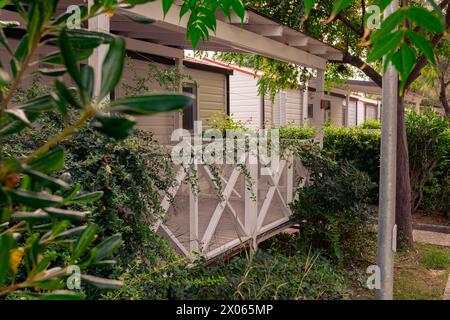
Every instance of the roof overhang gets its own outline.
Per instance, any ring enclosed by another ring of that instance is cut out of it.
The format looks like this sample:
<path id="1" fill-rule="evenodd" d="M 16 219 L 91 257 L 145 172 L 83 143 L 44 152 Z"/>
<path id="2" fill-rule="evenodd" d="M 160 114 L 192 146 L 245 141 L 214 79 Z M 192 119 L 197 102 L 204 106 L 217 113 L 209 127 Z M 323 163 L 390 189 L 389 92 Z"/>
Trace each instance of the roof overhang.
<path id="1" fill-rule="evenodd" d="M 251 11 L 247 11 L 244 21 L 233 19 L 229 21 L 224 17 L 218 16 L 216 32 L 210 34 L 210 38 L 204 42 L 200 42 L 197 49 L 207 51 L 235 52 L 256 54 L 306 67 L 325 70 L 328 59 L 337 60 L 342 59 L 342 53 L 338 50 L 319 41 L 264 17 Z M 110 27 L 112 32 L 145 42 L 181 49 L 192 49 L 192 45 L 186 38 L 186 30 L 189 17 L 186 15 L 180 19 L 180 7 L 175 5 L 164 17 L 161 0 L 157 0 L 128 9 L 120 9 L 154 20 L 153 24 L 143 25 L 132 22 L 119 14 L 112 17 Z"/>
<path id="2" fill-rule="evenodd" d="M 371 81 L 361 80 L 349 80 L 342 84 L 335 84 L 335 89 L 332 89 L 340 93 L 356 93 L 369 94 L 376 95 L 382 97 L 382 88 L 378 86 L 375 82 Z M 414 92 L 409 92 L 404 99 L 408 103 L 420 103 L 424 99 L 421 95 Z M 314 87 L 316 82 L 313 79 L 310 84 L 310 85 Z"/>

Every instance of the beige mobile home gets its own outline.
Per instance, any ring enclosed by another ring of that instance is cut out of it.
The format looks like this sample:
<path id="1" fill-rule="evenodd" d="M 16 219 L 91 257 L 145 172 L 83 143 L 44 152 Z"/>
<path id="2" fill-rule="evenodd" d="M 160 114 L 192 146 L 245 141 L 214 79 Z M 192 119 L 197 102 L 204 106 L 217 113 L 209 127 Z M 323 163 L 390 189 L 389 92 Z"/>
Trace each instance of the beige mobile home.
<path id="1" fill-rule="evenodd" d="M 189 130 L 194 130 L 194 121 L 202 121 L 204 127 L 206 127 L 210 117 L 218 113 L 226 113 L 229 102 L 228 95 L 229 77 L 233 74 L 232 70 L 205 64 L 193 62 L 189 60 L 183 60 L 183 66 L 179 71 L 188 77 L 183 80 L 183 92 L 195 96 L 194 104 L 185 109 L 180 116 L 180 112 L 165 113 L 138 118 L 138 128 L 154 133 L 155 137 L 160 142 L 164 144 L 170 144 L 172 132 L 178 127 L 177 121 L 179 121 L 182 128 Z M 156 65 L 159 69 L 175 68 L 175 60 L 164 57 L 148 54 L 128 52 L 128 55 L 132 57 L 135 68 L 138 73 L 143 73 L 148 72 L 148 64 Z M 122 79 L 122 83 L 134 84 L 133 74 L 130 69 L 125 69 Z M 120 97 L 125 95 L 124 87 L 119 85 L 116 89 L 115 96 Z M 152 83 L 152 91 L 157 92 L 166 92 L 163 88 L 156 83 Z"/>
<path id="2" fill-rule="evenodd" d="M 215 66 L 202 64 L 187 60 L 183 60 L 183 67 L 179 69 L 183 74 L 187 76 L 183 85 L 183 92 L 190 94 L 195 97 L 193 105 L 188 107 L 182 112 L 165 113 L 137 118 L 138 124 L 138 128 L 144 130 L 152 132 L 157 140 L 163 144 L 170 144 L 171 136 L 174 129 L 177 128 L 177 121 L 181 122 L 183 128 L 193 131 L 194 121 L 201 120 L 205 126 L 208 118 L 219 112 L 226 113 L 228 108 L 229 100 L 228 95 L 229 77 L 233 74 L 232 70 Z M 134 85 L 136 81 L 133 78 L 134 71 L 138 74 L 144 74 L 149 72 L 149 64 L 152 64 L 161 69 L 175 68 L 175 60 L 166 57 L 143 53 L 138 53 L 128 49 L 127 54 L 132 60 L 135 70 L 131 70 L 127 65 L 124 69 L 121 84 L 118 85 L 115 92 L 111 94 L 111 99 L 123 97 L 126 93 L 123 84 Z M 152 81 L 147 84 L 153 93 L 168 93 L 156 81 Z M 38 50 L 37 55 L 43 57 L 56 50 L 50 44 L 42 47 Z M 0 57 L 1 61 L 10 61 L 10 56 L 2 46 L 0 49 Z M 14 33 L 9 34 L 9 42 L 13 50 L 18 45 L 18 41 L 14 37 Z M 54 78 L 42 77 L 40 83 L 50 85 Z M 28 85 L 31 81 L 30 79 L 23 84 Z"/>

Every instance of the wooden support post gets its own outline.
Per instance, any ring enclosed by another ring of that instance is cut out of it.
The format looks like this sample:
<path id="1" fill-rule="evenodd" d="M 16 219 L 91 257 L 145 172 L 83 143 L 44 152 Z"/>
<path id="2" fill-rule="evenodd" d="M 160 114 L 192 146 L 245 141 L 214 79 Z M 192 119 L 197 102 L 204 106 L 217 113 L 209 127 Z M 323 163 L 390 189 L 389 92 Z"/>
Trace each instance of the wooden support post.
<path id="1" fill-rule="evenodd" d="M 381 102 L 378 98 L 377 100 L 377 120 L 380 121 L 381 121 Z"/>
<path id="2" fill-rule="evenodd" d="M 258 207 L 258 170 L 259 166 L 258 162 L 257 155 L 250 154 L 247 161 L 247 169 L 250 177 L 245 177 L 245 229 L 247 236 L 251 237 L 253 241 L 253 245 L 256 250 L 256 239 L 257 235 Z"/>
<path id="3" fill-rule="evenodd" d="M 173 113 L 174 123 L 174 130 L 182 128 L 183 120 L 181 111 L 176 111 Z M 177 69 L 180 74 L 183 74 L 184 70 L 183 61 L 183 59 L 177 58 L 175 60 L 175 65 Z M 183 93 L 183 83 L 181 82 L 179 86 L 178 92 L 181 93 Z"/>
<path id="4" fill-rule="evenodd" d="M 198 201 L 198 197 L 191 183 L 189 186 L 189 205 L 190 237 L 190 251 L 195 252 L 199 251 L 199 222 Z M 194 170 L 198 179 L 198 165 L 194 163 Z M 199 190 L 196 191 L 199 192 Z"/>
<path id="5" fill-rule="evenodd" d="M 346 112 L 344 127 L 349 127 L 350 125 L 349 118 L 350 102 L 350 92 L 348 91 L 346 95 L 346 109 L 345 114 Z"/>
<path id="6" fill-rule="evenodd" d="M 309 85 L 307 81 L 305 83 L 305 87 L 303 91 L 302 114 L 302 123 L 303 127 L 308 127 L 308 113 L 309 95 Z"/>
<path id="7" fill-rule="evenodd" d="M 95 75 L 94 90 L 94 96 L 98 96 L 101 86 L 101 78 L 103 61 L 107 53 L 108 49 L 108 45 L 102 45 L 95 49 L 93 53 L 89 58 L 88 64 L 93 67 Z M 101 14 L 88 20 L 88 29 L 91 31 L 110 33 L 110 17 L 106 14 Z M 93 5 L 94 1 L 92 0 L 88 0 L 89 7 Z M 108 95 L 105 99 L 109 99 Z"/>
<path id="8" fill-rule="evenodd" d="M 288 205 L 293 201 L 294 191 L 294 159 L 292 154 L 291 153 L 288 157 L 287 170 L 287 195 L 286 204 Z"/>
<path id="9" fill-rule="evenodd" d="M 324 97 L 324 92 L 325 70 L 317 69 L 316 90 L 315 94 L 314 109 L 314 122 L 316 130 L 316 134 L 315 141 L 317 143 L 321 146 L 323 146 L 323 140 L 324 134 L 323 130 L 324 126 L 324 111 L 322 107 L 321 103 Z"/>
<path id="10" fill-rule="evenodd" d="M 273 104 L 274 105 L 273 112 L 273 124 L 275 128 L 279 128 L 281 125 L 281 93 L 277 93 Z"/>

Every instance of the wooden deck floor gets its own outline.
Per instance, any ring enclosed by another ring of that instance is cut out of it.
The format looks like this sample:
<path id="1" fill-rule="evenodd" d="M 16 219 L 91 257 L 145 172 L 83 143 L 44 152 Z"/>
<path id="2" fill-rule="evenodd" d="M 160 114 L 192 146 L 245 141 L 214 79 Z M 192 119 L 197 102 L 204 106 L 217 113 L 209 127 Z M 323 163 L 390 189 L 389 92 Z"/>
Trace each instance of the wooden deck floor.
<path id="1" fill-rule="evenodd" d="M 201 248 L 201 242 L 212 216 L 219 203 L 219 199 L 206 184 L 200 182 L 198 227 L 199 231 L 199 239 L 190 239 L 189 202 L 189 197 L 186 189 L 181 189 L 176 196 L 174 201 L 167 214 L 165 225 L 173 234 L 188 252 L 192 241 L 198 242 Z M 220 250 L 223 246 L 235 242 L 237 246 L 246 240 L 245 235 L 241 227 L 234 217 L 233 213 L 234 211 L 243 226 L 245 222 L 245 202 L 242 196 L 245 192 L 244 187 L 245 184 L 242 176 L 236 184 L 235 191 L 229 201 L 231 208 L 227 206 L 219 221 L 218 225 L 209 244 L 206 249 L 205 254 Z M 275 228 L 287 222 L 286 212 L 287 210 L 277 194 L 270 204 L 269 209 L 261 228 L 265 232 L 270 231 L 271 228 Z M 259 184 L 258 199 L 258 212 L 260 212 L 270 187 L 270 183 L 262 178 Z M 284 191 L 281 192 L 283 196 Z M 162 231 L 160 234 L 164 235 Z"/>

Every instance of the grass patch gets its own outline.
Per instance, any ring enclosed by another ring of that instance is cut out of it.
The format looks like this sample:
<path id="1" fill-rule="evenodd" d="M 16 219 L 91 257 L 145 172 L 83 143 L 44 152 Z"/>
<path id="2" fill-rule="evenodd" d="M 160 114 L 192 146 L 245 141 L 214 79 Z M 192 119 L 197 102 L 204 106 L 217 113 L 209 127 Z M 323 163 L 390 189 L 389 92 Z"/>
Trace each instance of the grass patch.
<path id="1" fill-rule="evenodd" d="M 441 300 L 442 298 L 450 271 L 450 248 L 428 244 L 416 243 L 414 250 L 397 253 L 395 259 L 394 290 L 394 299 L 399 300 Z M 369 265 L 375 263 L 376 258 L 373 252 L 368 258 L 366 263 L 360 264 L 355 268 L 350 270 L 346 270 L 346 278 L 350 292 L 350 298 L 355 300 L 375 298 L 375 291 L 367 289 L 365 282 L 368 276 L 365 272 L 365 268 Z"/>
<path id="2" fill-rule="evenodd" d="M 446 269 L 450 267 L 450 248 L 440 247 L 433 247 L 424 245 L 422 249 L 422 255 L 420 259 L 419 264 L 423 267 L 427 269 Z"/>
<path id="3" fill-rule="evenodd" d="M 400 300 L 438 300 L 442 299 L 450 269 L 450 248 L 426 244 L 416 243 L 415 250 L 407 252 L 398 253 L 396 257 L 394 291 L 394 298 Z"/>

